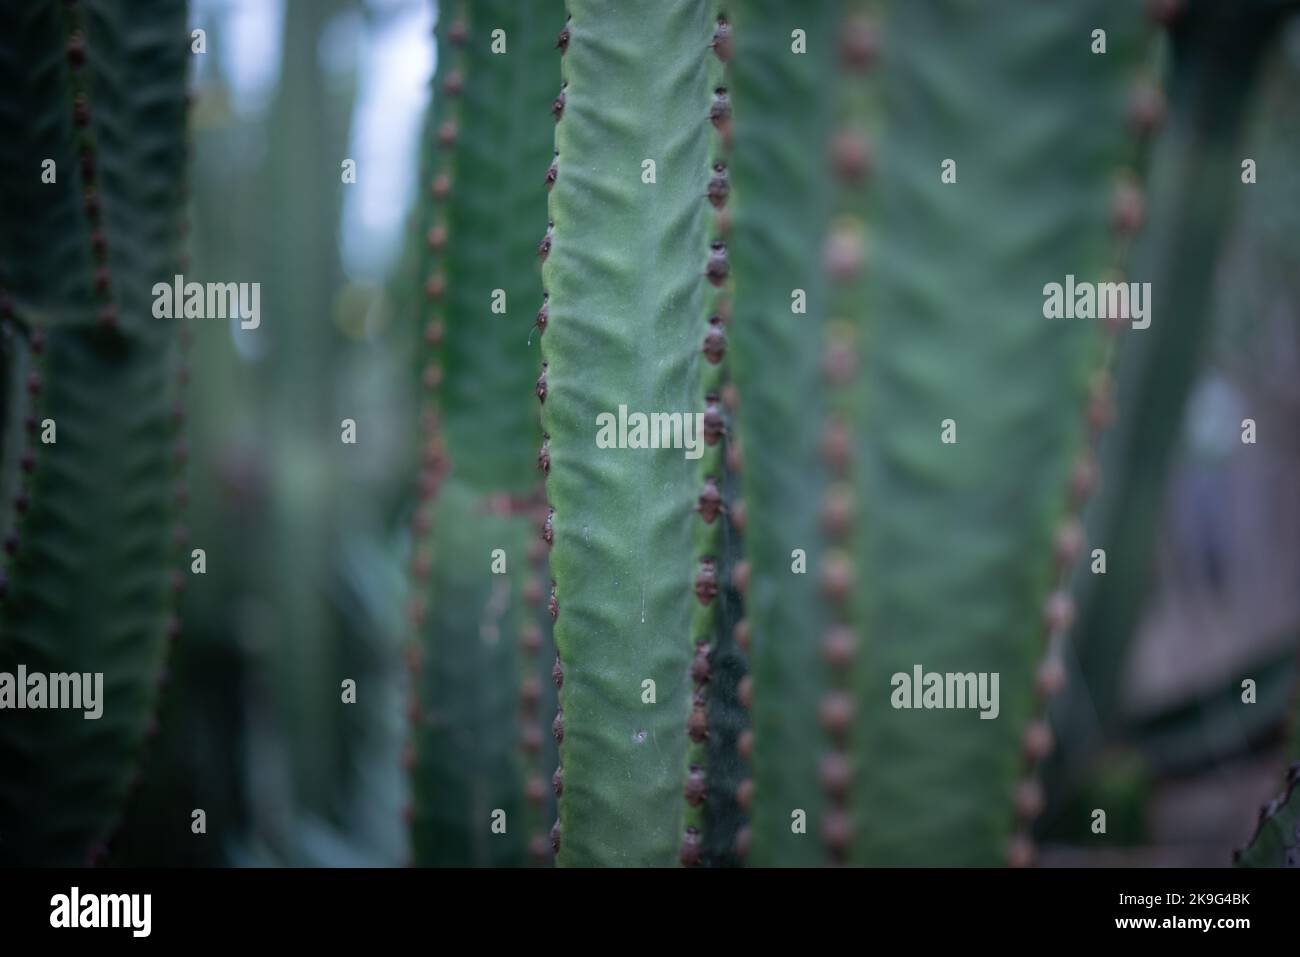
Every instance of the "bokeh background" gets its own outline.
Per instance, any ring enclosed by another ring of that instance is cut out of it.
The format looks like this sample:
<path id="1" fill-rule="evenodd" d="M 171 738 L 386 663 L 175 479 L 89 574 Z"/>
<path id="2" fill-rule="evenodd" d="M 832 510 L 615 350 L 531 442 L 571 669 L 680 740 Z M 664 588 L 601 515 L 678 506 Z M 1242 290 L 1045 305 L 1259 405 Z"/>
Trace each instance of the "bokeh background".
<path id="1" fill-rule="evenodd" d="M 399 865 L 408 859 L 402 762 L 407 539 L 418 384 L 410 355 L 417 324 L 403 312 L 402 269 L 435 54 L 431 35 L 437 6 L 425 0 L 193 0 L 192 25 L 207 32 L 208 53 L 194 58 L 191 255 L 195 278 L 261 282 L 263 323 L 257 331 L 219 322 L 193 322 L 190 537 L 207 551 L 207 576 L 185 591 L 184 626 L 143 786 L 112 846 L 111 865 Z M 1146 517 L 1157 542 L 1133 634 L 1082 635 L 1095 652 L 1072 658 L 1073 679 L 1040 832 L 1045 865 L 1223 865 L 1251 833 L 1257 806 L 1276 792 L 1288 724 L 1294 722 L 1300 623 L 1300 137 L 1300 25 L 1294 22 L 1260 77 L 1241 152 L 1267 171 L 1239 205 L 1221 242 L 1208 311 L 1213 330 L 1182 416 L 1148 423 L 1176 440 L 1169 474 L 1132 471 L 1116 494 L 1157 483 L 1159 507 Z M 1107 807 L 1109 831 L 1102 840 L 1088 833 L 1086 808 Z M 362 422 L 358 454 L 336 438 L 341 418 Z M 1261 441 L 1246 446 L 1235 439 L 1246 415 L 1257 421 Z M 346 677 L 358 682 L 358 704 L 339 708 L 339 684 Z M 208 835 L 190 833 L 190 808 L 207 811 Z M 1256 681 L 1259 702 L 1242 707 L 1241 682 Z M 340 162 L 356 160 L 357 183 L 341 183 Z M 1117 586 L 1094 600 L 1127 601 Z"/>

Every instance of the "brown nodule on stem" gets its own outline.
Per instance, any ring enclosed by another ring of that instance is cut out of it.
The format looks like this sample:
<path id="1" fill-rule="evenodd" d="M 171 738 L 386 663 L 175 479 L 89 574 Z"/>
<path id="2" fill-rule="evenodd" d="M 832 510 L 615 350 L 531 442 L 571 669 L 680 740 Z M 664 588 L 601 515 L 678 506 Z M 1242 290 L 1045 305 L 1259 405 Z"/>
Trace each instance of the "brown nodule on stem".
<path id="1" fill-rule="evenodd" d="M 710 327 L 703 342 L 702 352 L 711 364 L 719 364 L 725 355 L 726 347 L 726 336 L 724 326 L 720 316 L 716 315 L 709 318 Z"/>
<path id="2" fill-rule="evenodd" d="M 1037 720 L 1028 726 L 1022 738 L 1022 746 L 1027 758 L 1033 761 L 1041 761 L 1051 753 L 1054 745 L 1054 739 L 1049 725 L 1044 720 Z"/>
<path id="3" fill-rule="evenodd" d="M 1076 519 L 1072 518 L 1062 525 L 1056 535 L 1054 545 L 1054 554 L 1058 568 L 1067 568 L 1073 565 L 1081 551 L 1083 543 L 1083 531 L 1081 523 Z"/>
<path id="4" fill-rule="evenodd" d="M 706 476 L 705 485 L 698 498 L 696 510 L 706 524 L 712 524 L 721 510 L 722 500 L 722 495 L 713 476 Z"/>
<path id="5" fill-rule="evenodd" d="M 558 710 L 552 724 L 552 733 L 557 743 L 562 743 L 564 739 L 564 727 L 563 710 Z"/>
<path id="6" fill-rule="evenodd" d="M 832 691 L 825 695 L 819 705 L 819 719 L 825 731 L 836 738 L 841 737 L 849 730 L 854 714 L 853 700 L 846 692 Z"/>
<path id="7" fill-rule="evenodd" d="M 853 570 L 850 560 L 845 554 L 834 553 L 827 556 L 823 566 L 821 578 L 821 588 L 827 598 L 835 602 L 840 602 L 847 598 L 853 583 Z"/>
<path id="8" fill-rule="evenodd" d="M 537 335 L 546 335 L 546 322 L 550 320 L 551 311 L 550 302 L 550 296 L 542 292 L 542 307 L 537 310 L 537 319 L 533 319 L 533 325 L 537 325 Z"/>
<path id="9" fill-rule="evenodd" d="M 707 186 L 707 196 L 710 202 L 715 208 L 720 209 L 726 204 L 730 190 L 727 168 L 725 163 L 719 162 L 713 165 L 713 173 Z"/>
<path id="10" fill-rule="evenodd" d="M 65 51 L 68 63 L 76 69 L 85 63 L 85 42 L 83 34 L 79 30 L 72 33 L 68 39 Z"/>
<path id="11" fill-rule="evenodd" d="M 1131 95 L 1128 107 L 1128 120 L 1131 127 L 1138 136 L 1148 136 L 1155 132 L 1164 122 L 1167 112 L 1167 103 L 1163 92 L 1159 87 L 1148 81 L 1143 81 L 1136 86 Z"/>
<path id="12" fill-rule="evenodd" d="M 846 625 L 834 625 L 827 630 L 822 640 L 822 652 L 824 660 L 833 668 L 842 669 L 852 665 L 856 649 L 856 637 L 852 629 Z"/>
<path id="13" fill-rule="evenodd" d="M 838 177 L 846 183 L 857 184 L 865 178 L 871 167 L 871 155 L 869 146 L 865 138 L 855 131 L 846 129 L 838 132 L 833 139 L 831 146 L 831 157 L 832 167 Z"/>
<path id="14" fill-rule="evenodd" d="M 1051 594 L 1044 609 L 1044 623 L 1050 634 L 1061 634 L 1069 630 L 1074 618 L 1074 603 L 1070 594 L 1064 590 L 1057 590 Z"/>
<path id="15" fill-rule="evenodd" d="M 743 532 L 745 528 L 747 519 L 747 511 L 743 500 L 736 500 L 729 510 L 729 515 L 733 528 L 738 532 Z"/>
<path id="16" fill-rule="evenodd" d="M 716 287 L 721 286 L 729 276 L 729 261 L 725 243 L 720 240 L 714 240 L 710 246 L 710 251 L 706 267 L 706 275 L 710 283 Z"/>
<path id="17" fill-rule="evenodd" d="M 710 46 L 720 62 L 726 63 L 730 61 L 732 53 L 731 27 L 725 17 L 719 15 Z"/>
<path id="18" fill-rule="evenodd" d="M 1072 472 L 1070 490 L 1072 504 L 1078 507 L 1083 505 L 1094 490 L 1097 483 L 1097 468 L 1091 457 L 1085 457 L 1076 464 Z"/>
<path id="19" fill-rule="evenodd" d="M 557 123 L 561 120 L 566 102 L 566 95 L 563 88 L 554 100 L 551 109 Z"/>
<path id="20" fill-rule="evenodd" d="M 875 25 L 867 18 L 860 16 L 852 16 L 844 23 L 841 36 L 841 59 L 845 68 L 851 71 L 861 73 L 870 70 L 875 64 L 879 50 L 879 39 Z"/>
<path id="21" fill-rule="evenodd" d="M 823 527 L 831 538 L 843 539 L 851 529 L 854 508 L 852 492 L 847 483 L 834 485 L 827 491 L 822 505 L 821 516 Z"/>
<path id="22" fill-rule="evenodd" d="M 684 867 L 695 867 L 700 863 L 702 855 L 700 833 L 695 827 L 688 827 L 684 835 L 679 856 L 680 862 Z"/>
<path id="23" fill-rule="evenodd" d="M 703 802 L 707 792 L 707 787 L 705 775 L 699 765 L 691 765 L 684 788 L 684 796 L 688 804 L 695 808 Z"/>
<path id="24" fill-rule="evenodd" d="M 821 451 L 823 459 L 835 472 L 840 473 L 844 472 L 850 463 L 851 453 L 851 437 L 848 429 L 843 423 L 833 422 L 827 425 L 822 438 Z"/>
<path id="25" fill-rule="evenodd" d="M 534 577 L 530 576 L 525 581 L 522 587 L 522 598 L 526 605 L 533 607 L 540 605 L 542 598 L 542 587 L 538 580 Z"/>
<path id="26" fill-rule="evenodd" d="M 1006 862 L 1009 867 L 1016 868 L 1026 868 L 1033 864 L 1035 856 L 1033 844 L 1025 835 L 1017 834 L 1011 838 L 1008 844 L 1006 854 Z"/>
<path id="27" fill-rule="evenodd" d="M 529 675 L 521 683 L 519 696 L 521 709 L 525 711 L 531 711 L 537 704 L 540 698 L 540 689 L 537 677 Z"/>
<path id="28" fill-rule="evenodd" d="M 851 765 L 847 758 L 841 752 L 830 752 L 822 758 L 819 768 L 819 780 L 825 793 L 834 798 L 842 798 L 847 792 L 852 778 Z"/>
<path id="29" fill-rule="evenodd" d="M 1044 805 L 1044 798 L 1042 786 L 1036 778 L 1026 778 L 1017 787 L 1015 797 L 1015 805 L 1018 816 L 1026 820 L 1031 820 L 1040 814 Z"/>
<path id="30" fill-rule="evenodd" d="M 557 689 L 562 689 L 563 683 L 563 669 L 558 653 L 553 664 L 551 675 Z"/>
<path id="31" fill-rule="evenodd" d="M 540 403 L 544 403 L 547 395 L 547 371 L 548 363 L 543 360 L 541 373 L 536 383 L 535 391 Z"/>
<path id="32" fill-rule="evenodd" d="M 556 587 L 554 582 L 551 583 L 551 592 L 548 601 L 548 610 L 553 622 L 557 621 L 559 608 L 556 592 Z"/>
<path id="33" fill-rule="evenodd" d="M 554 540 L 554 530 L 553 526 L 554 508 L 549 508 L 548 513 L 542 527 L 542 538 L 548 546 L 552 545 Z"/>
<path id="34" fill-rule="evenodd" d="M 725 422 L 718 404 L 718 397 L 716 393 L 711 392 L 706 395 L 706 407 L 703 420 L 703 435 L 705 443 L 710 446 L 716 445 L 721 439 L 725 432 Z"/>
<path id="35" fill-rule="evenodd" d="M 558 174 L 558 153 L 557 158 L 552 161 L 546 172 L 544 181 L 548 190 L 552 188 L 556 181 Z"/>
<path id="36" fill-rule="evenodd" d="M 1035 689 L 1041 698 L 1051 698 L 1058 694 L 1064 688 L 1066 681 L 1066 673 L 1060 657 L 1052 654 L 1043 661 L 1036 676 Z"/>
<path id="37" fill-rule="evenodd" d="M 754 735 L 752 729 L 746 729 L 737 737 L 737 751 L 740 756 L 748 761 L 752 756 L 754 741 Z"/>
<path id="38" fill-rule="evenodd" d="M 697 701 L 693 706 L 688 718 L 687 727 L 687 732 L 691 741 L 698 744 L 704 741 L 708 735 L 708 721 L 706 707 Z"/>
<path id="39" fill-rule="evenodd" d="M 862 267 L 865 257 L 865 247 L 859 230 L 845 227 L 836 230 L 830 237 L 825 248 L 825 261 L 827 273 L 834 282 L 847 282 L 856 278 Z"/>
<path id="40" fill-rule="evenodd" d="M 737 699 L 741 705 L 747 709 L 752 706 L 753 694 L 753 676 L 747 674 L 737 683 Z"/>
<path id="41" fill-rule="evenodd" d="M 701 605 L 707 605 L 717 596 L 718 586 L 715 563 L 713 558 L 700 558 L 700 566 L 695 579 L 694 590 Z"/>
<path id="42" fill-rule="evenodd" d="M 1131 236 L 1141 227 L 1145 216 L 1145 202 L 1141 190 L 1133 181 L 1125 180 L 1117 186 L 1112 205 L 1112 228 L 1123 237 Z"/>
<path id="43" fill-rule="evenodd" d="M 543 238 L 538 247 L 538 256 L 544 262 L 547 258 L 551 249 L 553 234 L 554 222 L 548 222 L 547 228 Z"/>
<path id="44" fill-rule="evenodd" d="M 697 687 L 709 682 L 711 676 L 710 653 L 709 645 L 706 640 L 702 639 L 697 642 L 690 670 L 691 678 Z"/>
<path id="45" fill-rule="evenodd" d="M 752 829 L 747 825 L 739 829 L 736 836 L 734 848 L 736 855 L 742 859 L 747 857 L 749 852 L 752 841 Z"/>
<path id="46" fill-rule="evenodd" d="M 709 110 L 709 119 L 719 131 L 723 131 L 729 124 L 732 113 L 731 105 L 726 87 L 718 87 L 714 92 L 714 97 Z"/>
<path id="47" fill-rule="evenodd" d="M 549 441 L 549 436 L 544 436 L 543 442 L 539 450 L 537 458 L 537 466 L 545 475 L 549 475 L 550 462 Z"/>
<path id="48" fill-rule="evenodd" d="M 464 46 L 468 37 L 468 28 L 465 22 L 459 20 L 451 24 L 448 31 L 448 40 L 453 46 L 460 47 Z"/>

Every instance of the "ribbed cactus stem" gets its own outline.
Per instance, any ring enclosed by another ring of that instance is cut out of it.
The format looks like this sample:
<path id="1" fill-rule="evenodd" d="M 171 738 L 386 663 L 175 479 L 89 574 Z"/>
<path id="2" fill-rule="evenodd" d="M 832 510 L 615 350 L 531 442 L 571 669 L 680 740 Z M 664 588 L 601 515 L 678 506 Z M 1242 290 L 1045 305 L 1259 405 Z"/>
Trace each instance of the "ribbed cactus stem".
<path id="1" fill-rule="evenodd" d="M 30 115 L 7 126 L 24 164 L 4 175 L 5 209 L 24 213 L 22 228 L 0 227 L 1 308 L 12 327 L 27 331 L 29 357 L 11 365 L 30 401 L 26 409 L 8 403 L 5 471 L 15 510 L 5 540 L 4 598 L 0 618 L 0 673 L 79 674 L 83 684 L 102 682 L 98 717 L 88 721 L 79 709 L 7 712 L 0 724 L 0 759 L 8 770 L 0 784 L 0 859 L 10 863 L 93 863 L 103 859 L 122 806 L 137 784 L 142 748 L 156 731 L 156 707 L 170 641 L 180 632 L 174 593 L 185 572 L 186 529 L 174 519 L 186 496 L 182 478 L 188 452 L 179 433 L 185 411 L 179 400 L 175 325 L 152 317 L 153 283 L 170 279 L 181 266 L 179 235 L 183 230 L 187 36 L 183 3 L 99 1 L 91 4 L 9 4 L 0 15 L 0 61 L 5 115 L 20 108 Z M 34 255 L 32 237 L 49 238 L 48 254 Z M 55 167 L 42 169 L 42 156 L 55 160 Z"/>
<path id="2" fill-rule="evenodd" d="M 698 409 L 698 357 L 709 279 L 722 268 L 718 251 L 710 249 L 709 157 L 720 100 L 710 82 L 717 63 L 709 48 L 717 17 L 708 5 L 678 1 L 632 6 L 573 0 L 563 49 L 561 89 L 553 105 L 556 159 L 543 276 L 549 310 L 538 389 L 550 464 L 547 488 L 555 535 L 551 557 L 564 731 L 558 840 L 560 865 L 673 865 L 681 856 L 688 739 L 684 732 L 691 710 L 691 582 L 699 564 L 692 548 L 692 504 L 699 493 L 696 465 L 681 448 L 594 448 L 599 415 L 629 412 L 689 413 Z"/>
<path id="3" fill-rule="evenodd" d="M 1088 432 L 1077 411 L 1086 407 L 1103 335 L 1097 321 L 1056 322 L 1044 310 L 1044 287 L 1075 273 L 1094 283 L 1108 280 L 1114 226 L 1132 229 L 1132 203 L 1116 221 L 1111 205 L 1114 169 L 1126 156 L 1125 108 L 1133 64 L 1142 54 L 1140 12 L 1097 3 L 1017 10 L 1015 31 L 1001 29 L 1007 21 L 958 3 L 889 5 L 878 48 L 881 118 L 868 211 L 871 226 L 861 339 L 861 374 L 851 402 L 857 446 L 852 494 L 862 517 L 851 555 L 861 644 L 853 664 L 853 829 L 849 860 L 866 864 L 990 865 L 1027 858 L 1010 808 L 1036 809 L 1025 767 L 1051 752 L 1051 734 L 1034 699 L 1034 672 L 1042 656 L 1044 602 L 1053 610 L 1049 633 L 1062 633 L 1069 614 L 1061 598 L 1052 599 L 1054 536 L 1068 520 L 1067 489 L 1082 493 L 1095 474 L 1077 465 Z M 919 686 L 941 684 L 983 682 L 980 703 L 947 691 L 926 704 Z M 1091 54 L 1086 38 L 1104 16 L 1109 52 Z M 934 262 L 947 263 L 942 283 L 926 278 Z M 1078 123 L 1092 131 L 1084 144 L 1077 137 Z M 1058 107 L 1067 95 L 1073 105 L 1068 117 Z M 997 127 L 996 143 L 981 132 Z"/>
<path id="4" fill-rule="evenodd" d="M 830 315 L 830 285 L 821 260 L 840 190 L 827 156 L 840 100 L 839 52 L 842 18 L 839 2 L 800 7 L 771 0 L 747 0 L 730 5 L 731 82 L 735 135 L 729 166 L 729 211 L 733 212 L 734 317 L 728 324 L 727 362 L 743 401 L 736 413 L 736 433 L 744 447 L 743 493 L 745 616 L 732 630 L 735 645 L 748 648 L 750 676 L 740 690 L 751 708 L 752 724 L 738 739 L 740 755 L 752 758 L 750 826 L 738 834 L 738 850 L 757 866 L 814 866 L 826 860 L 818 833 L 826 800 L 818 781 L 824 738 L 818 714 L 829 685 L 821 645 L 826 638 L 844 631 L 831 629 L 833 608 L 821 591 L 817 573 L 831 540 L 821 518 L 830 483 L 848 465 L 845 454 L 826 455 L 823 438 L 834 424 L 845 435 L 844 422 L 832 420 L 822 345 Z"/>
<path id="5" fill-rule="evenodd" d="M 1076 615 L 1070 582 L 1089 564 L 1084 560 L 1090 553 L 1082 518 L 1093 493 L 1100 482 L 1098 449 L 1103 434 L 1116 415 L 1113 377 L 1120 336 L 1128 327 L 1128 322 L 1118 318 L 1103 323 L 1103 343 L 1089 378 L 1083 412 L 1086 438 L 1076 460 L 1066 498 L 1067 504 L 1053 534 L 1050 578 L 1054 584 L 1041 611 L 1045 648 L 1034 678 L 1038 712 L 1024 739 L 1024 772 L 1014 791 L 1013 808 L 1017 826 L 1007 847 L 1007 864 L 1026 867 L 1036 860 L 1031 828 L 1046 803 L 1041 774 L 1046 755 L 1038 743 L 1053 741 L 1048 708 L 1065 687 L 1067 649 L 1072 639 Z M 1142 226 L 1143 195 L 1135 184 L 1145 163 L 1148 140 L 1158 129 L 1164 113 L 1163 95 L 1152 76 L 1140 76 L 1133 86 L 1127 119 L 1132 141 L 1116 177 L 1111 209 L 1112 250 L 1110 267 L 1104 280 L 1119 283 L 1126 282 L 1125 268 L 1135 236 Z M 1157 60 L 1161 49 L 1157 38 L 1151 39 L 1149 60 Z"/>
<path id="6" fill-rule="evenodd" d="M 686 729 L 688 741 L 685 826 L 679 861 L 685 866 L 730 864 L 736 861 L 735 841 L 752 788 L 736 749 L 747 718 L 737 697 L 744 670 L 743 658 L 733 644 L 732 631 L 740 615 L 741 598 L 734 569 L 740 557 L 739 532 L 744 513 L 737 498 L 740 463 L 739 446 L 731 423 L 740 398 L 729 374 L 726 346 L 733 287 L 727 250 L 731 224 L 729 156 L 733 133 L 727 65 L 731 55 L 730 24 L 724 13 L 718 13 L 709 46 L 712 51 L 709 83 L 715 92 L 709 115 L 715 130 L 711 145 L 706 193 L 700 198 L 712 216 L 712 239 L 704 267 L 709 286 L 699 327 L 700 345 L 694 361 L 699 369 L 699 408 L 703 409 L 705 442 L 698 464 L 697 491 L 690 503 L 696 514 L 695 544 L 698 563 L 692 629 L 695 645 L 690 671 L 692 698 Z"/>

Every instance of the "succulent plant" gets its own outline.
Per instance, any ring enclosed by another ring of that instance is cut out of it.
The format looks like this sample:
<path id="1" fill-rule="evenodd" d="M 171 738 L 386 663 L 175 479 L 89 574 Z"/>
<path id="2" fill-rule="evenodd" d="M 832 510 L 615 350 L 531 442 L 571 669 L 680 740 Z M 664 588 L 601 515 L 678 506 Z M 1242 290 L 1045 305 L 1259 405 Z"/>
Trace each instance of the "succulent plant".
<path id="1" fill-rule="evenodd" d="M 7 212 L 0 228 L 0 314 L 5 334 L 5 561 L 0 628 L 0 673 L 102 674 L 102 716 L 88 720 L 82 710 L 7 710 L 0 721 L 0 859 L 8 863 L 79 863 L 100 856 L 132 784 L 149 735 L 169 644 L 178 634 L 174 596 L 190 569 L 177 509 L 184 502 L 183 368 L 176 325 L 153 318 L 150 290 L 181 271 L 188 45 L 184 4 L 159 0 L 130 4 L 109 0 L 72 4 L 43 0 L 5 6 L 0 15 L 0 201 Z"/>
<path id="2" fill-rule="evenodd" d="M 419 640 L 410 659 L 414 687 L 411 701 L 412 839 L 416 864 L 503 865 L 548 860 L 553 749 L 544 745 L 551 737 L 550 621 L 543 606 L 546 584 L 538 473 L 529 450 L 536 427 L 536 408 L 520 384 L 536 360 L 538 330 L 529 331 L 542 288 L 535 262 L 536 224 L 545 216 L 544 172 L 552 156 L 551 94 L 538 78 L 549 69 L 558 76 L 552 29 L 560 6 L 484 0 L 444 6 L 438 20 L 438 72 L 429 122 L 416 227 L 420 324 L 423 451 L 412 560 L 415 586 L 412 613 Z"/>
<path id="3" fill-rule="evenodd" d="M 550 548 L 548 609 L 555 620 L 559 819 L 552 833 L 560 865 L 781 864 L 1023 864 L 1032 861 L 1031 827 L 1044 802 L 1039 765 L 1053 750 L 1046 704 L 1065 682 L 1085 506 L 1096 483 L 1098 441 L 1115 412 L 1113 371 L 1125 324 L 1046 319 L 1044 288 L 1077 274 L 1084 282 L 1150 281 L 1163 311 L 1169 276 L 1146 260 L 1126 278 L 1131 242 L 1144 220 L 1145 143 L 1164 120 L 1160 51 L 1139 8 L 1106 0 L 1061 9 L 1008 5 L 1003 18 L 962 6 L 827 1 L 799 11 L 765 0 L 620 9 L 574 0 L 557 42 L 562 59 L 544 231 L 538 380 L 546 490 L 543 536 Z M 612 448 L 598 436 L 602 420 L 629 412 L 700 413 L 706 442 L 697 462 L 666 448 Z M 899 708 L 890 688 L 915 670 L 1000 678 L 997 713 Z M 446 114 L 429 134 L 460 149 L 468 120 Z M 457 311 L 475 310 L 503 264 L 498 259 Z M 481 210 L 497 237 L 514 236 L 517 215 Z M 450 217 L 445 289 L 457 302 Z M 497 373 L 517 383 L 516 352 L 501 353 Z M 449 74 L 472 89 L 476 70 L 453 59 Z M 494 71 L 478 37 L 479 73 Z M 493 476 L 515 474 L 488 457 Z"/>

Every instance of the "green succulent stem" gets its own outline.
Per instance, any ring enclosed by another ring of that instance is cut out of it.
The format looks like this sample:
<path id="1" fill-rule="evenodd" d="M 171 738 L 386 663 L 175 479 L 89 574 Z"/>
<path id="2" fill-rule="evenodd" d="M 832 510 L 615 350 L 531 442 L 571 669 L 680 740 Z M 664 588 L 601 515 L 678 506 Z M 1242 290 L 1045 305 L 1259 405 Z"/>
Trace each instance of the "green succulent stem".
<path id="1" fill-rule="evenodd" d="M 560 6 L 476 0 L 444 7 L 436 29 L 439 63 L 426 134 L 416 241 L 423 362 L 418 374 L 426 398 L 422 425 L 425 441 L 414 536 L 415 602 L 412 611 L 419 638 L 412 717 L 412 837 L 416 864 L 512 865 L 549 858 L 543 823 L 549 794 L 540 770 L 549 761 L 550 715 L 542 726 L 550 667 L 549 632 L 535 621 L 544 611 L 545 552 L 538 556 L 540 522 L 528 493 L 537 493 L 538 479 L 523 450 L 536 427 L 536 410 L 515 387 L 534 362 L 536 334 L 528 335 L 541 284 L 535 253 L 535 226 L 546 214 L 542 175 L 552 154 L 553 132 L 546 84 L 538 81 L 548 70 L 558 75 L 551 32 Z"/>
<path id="2" fill-rule="evenodd" d="M 0 227 L 0 278 L 12 292 L 0 296 L 16 325 L 32 330 L 29 361 L 10 359 L 10 394 L 18 373 L 32 402 L 6 408 L 6 485 L 13 493 L 0 628 L 0 673 L 79 674 L 87 691 L 102 679 L 98 718 L 87 719 L 84 709 L 6 711 L 0 726 L 0 822 L 0 859 L 8 863 L 78 864 L 99 859 L 134 783 L 142 747 L 151 733 L 168 642 L 179 633 L 173 597 L 178 577 L 186 573 L 184 529 L 174 523 L 185 448 L 179 441 L 176 327 L 151 315 L 151 289 L 179 271 L 185 145 L 187 36 L 184 3 L 95 0 L 75 7 L 44 0 L 5 8 L 0 25 L 0 70 L 19 81 L 5 84 L 5 117 L 30 108 L 39 117 L 11 140 L 6 126 L 5 164 L 16 163 L 8 148 L 38 148 L 2 187 L 31 215 Z M 40 155 L 46 145 L 58 165 L 54 183 L 41 181 Z M 49 257 L 33 257 L 32 235 L 56 237 Z M 33 81 L 41 88 L 35 100 L 22 99 Z"/>
<path id="3" fill-rule="evenodd" d="M 709 4 L 670 2 L 624 6 L 579 0 L 570 3 L 555 135 L 557 175 L 550 197 L 549 249 L 542 275 L 549 298 L 549 324 L 542 340 L 544 367 L 538 386 L 549 453 L 548 499 L 554 513 L 553 576 L 563 724 L 558 864 L 670 866 L 678 861 L 682 838 L 692 644 L 690 609 L 694 559 L 690 508 L 697 494 L 697 467 L 680 448 L 595 448 L 599 415 L 632 412 L 692 413 L 698 409 L 701 317 L 705 315 L 710 233 L 707 203 L 713 93 L 709 44 L 717 19 Z"/>

